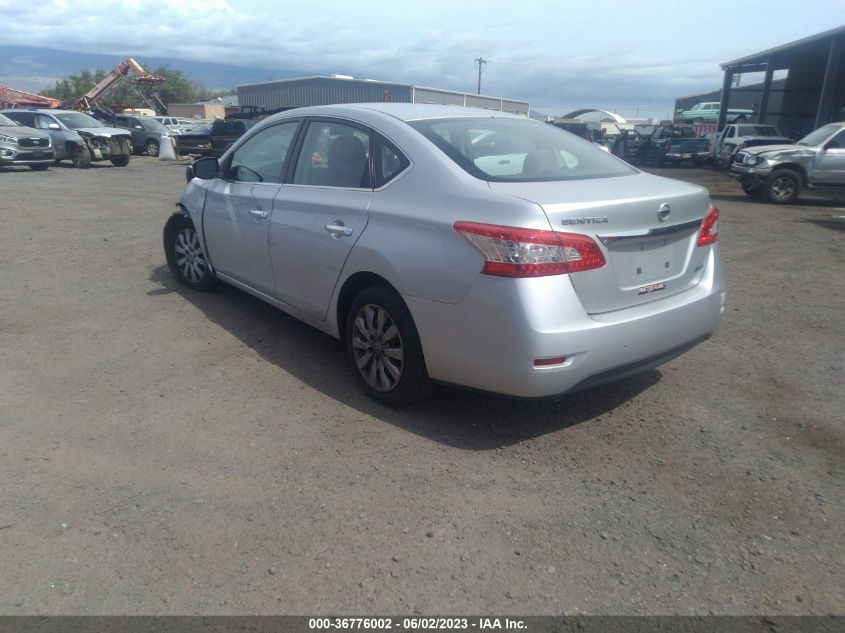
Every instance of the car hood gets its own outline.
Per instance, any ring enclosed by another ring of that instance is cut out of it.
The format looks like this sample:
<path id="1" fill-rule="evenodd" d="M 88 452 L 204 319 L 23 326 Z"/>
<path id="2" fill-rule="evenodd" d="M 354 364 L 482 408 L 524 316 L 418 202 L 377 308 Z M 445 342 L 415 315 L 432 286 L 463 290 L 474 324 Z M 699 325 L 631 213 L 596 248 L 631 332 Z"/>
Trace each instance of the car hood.
<path id="1" fill-rule="evenodd" d="M 31 138 L 42 138 L 49 137 L 49 134 L 30 127 L 22 126 L 0 126 L 0 134 L 4 134 L 9 136 Z"/>
<path id="2" fill-rule="evenodd" d="M 767 145 L 749 148 L 744 150 L 746 153 L 754 155 L 784 153 L 812 153 L 812 147 L 803 145 L 791 144 L 785 144 L 783 145 Z"/>
<path id="3" fill-rule="evenodd" d="M 124 129 L 107 127 L 93 127 L 91 128 L 76 128 L 75 131 L 83 135 L 87 135 L 104 137 L 123 136 L 130 136 L 130 132 Z"/>
<path id="4" fill-rule="evenodd" d="M 754 140 L 767 141 L 774 141 L 778 142 L 778 147 L 782 147 L 786 146 L 793 147 L 794 145 L 789 138 L 780 136 L 765 136 L 747 135 L 745 136 L 741 136 L 730 139 L 731 141 L 736 140 L 745 142 L 746 141 Z"/>

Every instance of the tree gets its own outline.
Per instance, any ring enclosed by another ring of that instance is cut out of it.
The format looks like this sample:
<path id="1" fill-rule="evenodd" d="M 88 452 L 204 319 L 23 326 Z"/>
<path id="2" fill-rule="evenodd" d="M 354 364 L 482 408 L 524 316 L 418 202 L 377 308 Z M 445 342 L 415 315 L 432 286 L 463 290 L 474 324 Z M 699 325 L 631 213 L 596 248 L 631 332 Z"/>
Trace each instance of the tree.
<path id="1" fill-rule="evenodd" d="M 190 103 L 211 98 L 219 94 L 193 82 L 181 70 L 173 69 L 163 65 L 152 70 L 141 64 L 149 74 L 161 76 L 166 81 L 151 87 L 140 87 L 142 91 L 154 90 L 165 105 L 173 103 Z M 42 95 L 62 100 L 65 103 L 73 103 L 108 75 L 107 71 L 99 68 L 92 72 L 90 69 L 84 69 L 79 73 L 57 81 L 53 87 L 42 91 Z M 138 93 L 132 82 L 131 74 L 98 99 L 98 105 L 109 107 L 143 107 L 148 106 Z"/>

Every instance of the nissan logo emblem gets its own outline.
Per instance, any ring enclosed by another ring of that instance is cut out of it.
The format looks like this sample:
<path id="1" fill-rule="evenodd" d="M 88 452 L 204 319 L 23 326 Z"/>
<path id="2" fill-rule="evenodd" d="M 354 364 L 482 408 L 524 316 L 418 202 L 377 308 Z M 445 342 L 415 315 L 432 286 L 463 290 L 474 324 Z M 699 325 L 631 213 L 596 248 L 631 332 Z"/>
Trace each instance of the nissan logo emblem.
<path id="1" fill-rule="evenodd" d="M 663 203 L 659 208 L 657 214 L 659 221 L 663 222 L 667 220 L 671 213 L 671 206 L 667 203 Z"/>

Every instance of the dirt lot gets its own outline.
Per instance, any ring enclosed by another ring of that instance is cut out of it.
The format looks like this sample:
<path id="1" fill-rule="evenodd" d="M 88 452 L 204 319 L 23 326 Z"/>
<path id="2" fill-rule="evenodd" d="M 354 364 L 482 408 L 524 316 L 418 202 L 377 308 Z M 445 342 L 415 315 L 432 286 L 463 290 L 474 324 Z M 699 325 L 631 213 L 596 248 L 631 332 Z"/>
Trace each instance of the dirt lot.
<path id="1" fill-rule="evenodd" d="M 520 613 L 845 614 L 843 467 L 845 252 L 845 203 L 808 197 L 791 208 L 752 203 L 723 175 L 709 170 L 677 169 L 660 172 L 707 184 L 722 212 L 720 241 L 729 281 L 728 314 L 716 337 L 666 366 L 626 382 L 547 402 L 519 402 L 443 388 L 423 404 L 405 411 L 387 410 L 362 396 L 337 342 L 232 288 L 203 296 L 175 286 L 164 264 L 160 231 L 184 183 L 184 165 L 136 156 L 127 168 L 0 170 L 0 456 L 0 613 L 108 614 Z"/>

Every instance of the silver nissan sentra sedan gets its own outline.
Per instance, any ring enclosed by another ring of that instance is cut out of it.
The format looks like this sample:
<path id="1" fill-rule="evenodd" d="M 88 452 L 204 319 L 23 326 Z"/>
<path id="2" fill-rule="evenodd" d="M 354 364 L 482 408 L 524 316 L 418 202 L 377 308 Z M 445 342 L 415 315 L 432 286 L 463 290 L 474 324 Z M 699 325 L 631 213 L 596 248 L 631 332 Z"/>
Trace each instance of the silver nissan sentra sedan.
<path id="1" fill-rule="evenodd" d="M 623 378 L 666 362 L 706 339 L 716 328 L 724 311 L 725 285 L 717 242 L 719 213 L 702 187 L 643 173 L 588 142 L 550 125 L 503 113 L 451 106 L 380 103 L 308 107 L 274 115 L 249 131 L 219 159 L 205 158 L 188 167 L 188 184 L 163 233 L 168 265 L 177 279 L 194 290 L 206 290 L 223 280 L 342 340 L 352 369 L 369 396 L 389 405 L 407 405 L 428 393 L 432 380 L 517 397 L 551 396 Z"/>

